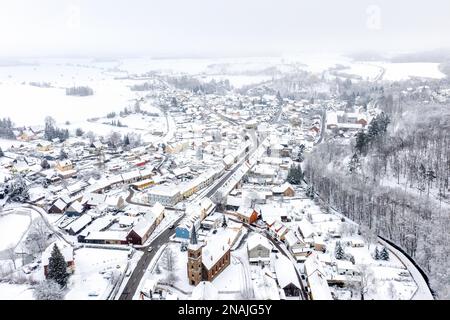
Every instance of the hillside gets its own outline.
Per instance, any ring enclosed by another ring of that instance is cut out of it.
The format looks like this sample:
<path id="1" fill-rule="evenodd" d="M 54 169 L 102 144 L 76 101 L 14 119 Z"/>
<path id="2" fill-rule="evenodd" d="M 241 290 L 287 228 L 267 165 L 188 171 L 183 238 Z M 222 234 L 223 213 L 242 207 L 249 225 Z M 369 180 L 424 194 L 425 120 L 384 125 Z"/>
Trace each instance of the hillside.
<path id="1" fill-rule="evenodd" d="M 369 227 L 371 231 L 388 238 L 401 246 L 414 258 L 430 277 L 431 285 L 441 299 L 450 299 L 449 282 L 446 273 L 450 268 L 450 255 L 448 230 L 450 226 L 450 199 L 449 188 L 450 166 L 450 108 L 446 105 L 428 104 L 394 101 L 395 108 L 387 108 L 389 123 L 385 131 L 379 128 L 369 128 L 366 134 L 359 134 L 351 145 L 340 145 L 334 141 L 329 141 L 321 145 L 306 159 L 305 168 L 307 180 L 323 198 L 350 218 Z"/>

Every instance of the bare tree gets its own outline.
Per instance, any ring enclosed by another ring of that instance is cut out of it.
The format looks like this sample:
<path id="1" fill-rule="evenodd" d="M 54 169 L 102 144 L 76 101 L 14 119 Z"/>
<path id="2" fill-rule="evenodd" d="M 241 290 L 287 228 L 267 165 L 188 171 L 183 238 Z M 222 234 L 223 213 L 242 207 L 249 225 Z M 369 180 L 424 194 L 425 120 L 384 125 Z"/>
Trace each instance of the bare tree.
<path id="1" fill-rule="evenodd" d="M 166 271 L 173 272 L 177 269 L 176 262 L 177 264 L 177 258 L 176 254 L 172 249 L 168 247 L 161 258 L 161 264 L 162 266 Z"/>
<path id="2" fill-rule="evenodd" d="M 394 283 L 391 281 L 389 284 L 388 291 L 390 298 L 390 299 L 395 300 L 397 300 L 398 296 L 397 298 L 397 292 L 395 288 Z"/>
<path id="3" fill-rule="evenodd" d="M 16 259 L 17 257 L 15 251 L 15 247 L 13 246 L 11 246 L 6 249 L 6 253 L 8 257 L 8 259 L 12 261 L 14 268 L 15 271 L 16 269 Z"/>
<path id="4" fill-rule="evenodd" d="M 87 139 L 88 137 L 90 144 L 94 143 L 96 139 L 96 135 L 91 131 L 87 132 L 85 135 Z"/>
<path id="5" fill-rule="evenodd" d="M 33 296 L 34 296 L 36 300 L 62 300 L 64 296 L 63 290 L 61 288 L 55 281 L 51 280 L 45 280 L 41 282 L 34 288 Z"/>
<path id="6" fill-rule="evenodd" d="M 48 244 L 49 235 L 52 235 L 45 223 L 42 219 L 35 219 L 33 222 L 29 232 L 26 239 L 26 246 L 30 253 L 38 253 L 40 254 L 47 248 Z"/>
<path id="7" fill-rule="evenodd" d="M 362 225 L 360 228 L 361 235 L 365 238 L 368 243 L 368 247 L 370 251 L 370 248 L 371 244 L 376 244 L 378 239 L 378 238 L 373 228 L 365 227 L 367 226 Z"/>
<path id="8" fill-rule="evenodd" d="M 347 222 L 343 222 L 340 226 L 340 231 L 342 235 L 353 235 L 355 234 L 357 230 L 357 226 L 353 224 Z"/>
<path id="9" fill-rule="evenodd" d="M 114 149 L 115 149 L 121 144 L 122 140 L 121 134 L 115 131 L 112 131 L 108 136 L 107 140 L 109 145 Z"/>
<path id="10" fill-rule="evenodd" d="M 118 281 L 120 279 L 121 273 L 117 270 L 113 270 L 111 273 L 109 280 L 109 281 L 111 285 L 115 285 Z"/>
<path id="11" fill-rule="evenodd" d="M 360 281 L 358 285 L 360 294 L 361 300 L 364 300 L 366 295 L 369 291 L 369 290 L 374 288 L 375 282 L 375 280 L 373 272 L 368 265 L 363 264 L 358 266 L 358 270 L 360 274 Z"/>
<path id="12" fill-rule="evenodd" d="M 178 277 L 175 272 L 169 272 L 165 278 L 166 279 L 164 279 L 166 283 L 170 285 L 174 285 L 179 278 Z"/>

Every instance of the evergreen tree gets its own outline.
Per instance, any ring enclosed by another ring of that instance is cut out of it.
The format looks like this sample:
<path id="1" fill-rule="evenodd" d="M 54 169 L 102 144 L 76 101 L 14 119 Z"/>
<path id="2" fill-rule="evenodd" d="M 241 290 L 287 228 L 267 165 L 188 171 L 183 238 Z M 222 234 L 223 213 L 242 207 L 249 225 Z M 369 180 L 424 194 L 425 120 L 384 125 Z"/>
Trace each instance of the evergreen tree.
<path id="1" fill-rule="evenodd" d="M 41 165 L 42 169 L 50 169 L 50 165 L 48 161 L 46 160 L 48 159 L 44 159 L 43 161 L 42 159 Z"/>
<path id="2" fill-rule="evenodd" d="M 345 255 L 344 249 L 343 249 L 341 244 L 340 241 L 338 241 L 336 242 L 335 251 L 335 258 L 339 260 L 340 260 L 344 259 Z"/>
<path id="3" fill-rule="evenodd" d="M 57 283 L 63 288 L 67 283 L 68 277 L 67 268 L 67 264 L 64 257 L 60 251 L 57 245 L 55 244 L 52 251 L 51 256 L 49 259 L 48 272 L 48 279 L 54 280 Z"/>
<path id="4" fill-rule="evenodd" d="M 354 153 L 350 161 L 348 166 L 349 170 L 350 173 L 354 173 L 357 172 L 361 165 L 360 166 L 360 161 L 358 156 L 357 153 Z"/>
<path id="5" fill-rule="evenodd" d="M 0 148 L 0 157 L 3 157 L 4 155 L 4 153 L 1 147 Z"/>
<path id="6" fill-rule="evenodd" d="M 314 199 L 315 195 L 315 190 L 313 185 L 309 187 L 308 186 L 306 193 L 306 195 L 312 199 Z"/>
<path id="7" fill-rule="evenodd" d="M 174 97 L 172 97 L 171 104 L 172 107 L 176 108 L 178 106 L 177 99 Z"/>
<path id="8" fill-rule="evenodd" d="M 276 98 L 278 102 L 278 105 L 281 105 L 283 102 L 283 98 L 281 96 L 280 92 L 278 91 L 276 95 Z"/>
<path id="9" fill-rule="evenodd" d="M 304 155 L 305 145 L 303 144 L 302 143 L 299 147 L 296 159 L 295 160 L 299 162 L 303 162 L 304 160 Z"/>
<path id="10" fill-rule="evenodd" d="M 223 215 L 222 227 L 225 228 L 227 227 L 227 223 L 225 215 Z"/>
<path id="11" fill-rule="evenodd" d="M 79 137 L 83 136 L 84 132 L 81 128 L 77 128 L 75 134 L 76 132 L 76 136 Z"/>
<path id="12" fill-rule="evenodd" d="M 301 183 L 303 179 L 303 173 L 300 165 L 292 165 L 288 171 L 288 174 L 287 181 L 292 184 L 297 185 L 301 184 Z"/>
<path id="13" fill-rule="evenodd" d="M 361 130 L 360 132 L 359 130 L 356 136 L 356 143 L 355 148 L 358 152 L 360 154 L 365 154 L 367 151 L 368 138 L 364 132 L 364 131 Z"/>
<path id="14" fill-rule="evenodd" d="M 390 259 L 388 249 L 387 251 L 386 247 L 383 247 L 383 248 L 380 253 L 380 259 L 386 261 L 388 261 Z"/>
<path id="15" fill-rule="evenodd" d="M 68 158 L 68 156 L 67 152 L 63 149 L 61 149 L 60 152 L 59 158 L 60 160 L 64 160 Z"/>
<path id="16" fill-rule="evenodd" d="M 124 140 L 124 144 L 125 146 L 129 146 L 130 144 L 130 140 L 128 135 L 125 135 Z"/>
<path id="17" fill-rule="evenodd" d="M 377 246 L 375 249 L 374 258 L 375 260 L 379 260 L 380 258 L 380 254 Z"/>

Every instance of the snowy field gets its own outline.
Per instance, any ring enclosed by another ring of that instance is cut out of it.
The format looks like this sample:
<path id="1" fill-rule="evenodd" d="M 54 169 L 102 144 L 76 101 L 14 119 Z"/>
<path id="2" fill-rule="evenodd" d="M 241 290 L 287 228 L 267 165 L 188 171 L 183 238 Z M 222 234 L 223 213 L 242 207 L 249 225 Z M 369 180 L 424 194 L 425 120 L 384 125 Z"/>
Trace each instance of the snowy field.
<path id="1" fill-rule="evenodd" d="M 100 299 L 105 300 L 112 289 L 110 281 L 106 277 L 112 272 L 119 274 L 123 271 L 128 260 L 127 256 L 128 250 L 97 249 L 91 248 L 83 248 L 75 251 L 75 273 L 69 279 L 69 290 L 65 297 L 66 300 L 87 300 L 92 299 L 96 300 Z M 99 272 L 105 272 L 103 275 Z"/>
<path id="2" fill-rule="evenodd" d="M 381 76 L 383 72 L 383 68 L 379 66 L 373 64 L 365 63 L 351 63 L 347 69 L 338 70 L 341 73 L 353 75 L 354 75 L 361 78 L 361 80 L 371 81 L 375 81 L 376 80 Z"/>
<path id="3" fill-rule="evenodd" d="M 29 215 L 25 214 L 16 214 L 13 213 L 9 214 L 0 216 L 0 252 L 12 246 L 15 247 L 20 241 L 22 237 L 28 229 L 31 223 L 31 219 Z"/>
<path id="4" fill-rule="evenodd" d="M 386 69 L 386 71 L 383 77 L 383 80 L 394 81 L 404 80 L 413 77 L 419 77 L 436 79 L 440 79 L 445 78 L 445 74 L 442 73 L 439 69 L 439 63 L 375 63 L 378 65 Z"/>
<path id="5" fill-rule="evenodd" d="M 14 148 L 18 148 L 22 145 L 26 146 L 29 145 L 30 145 L 30 143 L 22 141 L 15 140 L 1 139 L 0 140 L 0 146 L 4 152 L 5 151 L 14 146 Z"/>
<path id="6" fill-rule="evenodd" d="M 0 300 L 34 300 L 33 297 L 33 289 L 29 288 L 31 287 L 27 285 L 12 284 L 6 283 L 0 283 Z"/>
<path id="7" fill-rule="evenodd" d="M 105 72 L 102 68 L 87 61 L 75 61 L 64 63 L 53 60 L 44 60 L 35 65 L 7 66 L 0 66 L 0 93 L 2 109 L 2 117 L 11 117 L 16 124 L 31 125 L 42 124 L 47 115 L 51 115 L 59 122 L 84 120 L 89 117 L 102 116 L 112 110 L 120 110 L 133 104 L 134 99 L 139 96 L 139 93 L 131 91 L 128 86 L 136 83 L 130 80 L 114 80 L 118 74 Z M 85 97 L 69 96 L 65 95 L 65 88 L 73 86 L 90 86 L 94 91 L 94 95 Z M 31 82 L 50 83 L 51 88 L 36 87 L 28 84 Z"/>

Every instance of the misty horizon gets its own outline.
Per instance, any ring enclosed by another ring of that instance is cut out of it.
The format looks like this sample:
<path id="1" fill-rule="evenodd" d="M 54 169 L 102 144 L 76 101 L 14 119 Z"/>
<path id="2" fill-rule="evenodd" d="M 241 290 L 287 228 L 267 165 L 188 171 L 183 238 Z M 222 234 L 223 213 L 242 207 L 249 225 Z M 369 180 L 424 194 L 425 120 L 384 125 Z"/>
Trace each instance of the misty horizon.
<path id="1" fill-rule="evenodd" d="M 46 0 L 38 2 L 20 1 L 3 1 L 0 5 L 0 34 L 3 40 L 0 56 L 4 58 L 48 57 L 93 57 L 110 58 L 133 57 L 174 58 L 199 58 L 277 56 L 301 53 L 327 53 L 352 54 L 360 52 L 371 52 L 382 54 L 426 51 L 450 47 L 450 40 L 445 34 L 450 28 L 450 22 L 446 16 L 450 9 L 450 3 L 434 0 L 425 7 L 418 3 L 403 1 L 390 2 L 382 0 L 374 1 L 345 1 L 345 5 L 334 1 L 320 1 L 313 3 L 302 1 L 283 0 L 276 3 L 272 1 L 248 1 L 241 3 L 234 0 L 221 3 L 198 0 L 188 2 L 175 0 L 162 2 L 137 0 L 129 2 L 111 1 L 64 1 Z"/>

